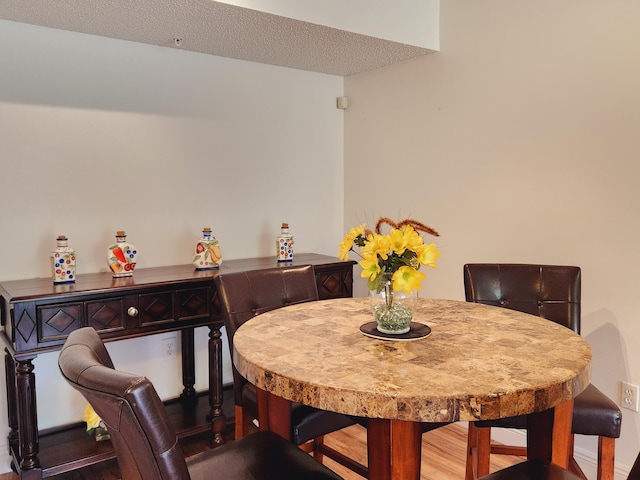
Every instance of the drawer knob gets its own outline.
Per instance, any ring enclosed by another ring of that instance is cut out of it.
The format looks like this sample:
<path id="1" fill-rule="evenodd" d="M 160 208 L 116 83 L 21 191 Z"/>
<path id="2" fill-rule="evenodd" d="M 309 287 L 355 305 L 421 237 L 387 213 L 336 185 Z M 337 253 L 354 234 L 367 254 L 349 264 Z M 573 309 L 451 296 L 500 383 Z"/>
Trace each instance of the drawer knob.
<path id="1" fill-rule="evenodd" d="M 129 307 L 127 311 L 128 315 L 131 317 L 135 317 L 138 315 L 138 311 L 137 308 L 133 307 Z"/>

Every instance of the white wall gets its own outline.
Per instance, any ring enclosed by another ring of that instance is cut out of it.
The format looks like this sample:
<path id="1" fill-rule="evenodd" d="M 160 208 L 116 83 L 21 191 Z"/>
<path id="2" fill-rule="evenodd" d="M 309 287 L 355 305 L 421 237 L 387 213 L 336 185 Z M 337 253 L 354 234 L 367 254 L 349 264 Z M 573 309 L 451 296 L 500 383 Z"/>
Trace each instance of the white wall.
<path id="1" fill-rule="evenodd" d="M 343 94 L 343 78 L 270 66 L 8 22 L 0 20 L 0 208 L 2 223 L 0 250 L 4 252 L 0 280 L 49 276 L 49 255 L 58 234 L 66 234 L 78 257 L 78 273 L 106 271 L 106 247 L 113 241 L 116 230 L 123 229 L 140 251 L 138 268 L 189 263 L 195 243 L 204 226 L 210 226 L 221 244 L 225 259 L 275 255 L 274 238 L 282 221 L 290 222 L 298 251 L 336 255 L 343 224 L 343 111 L 336 108 L 335 98 Z M 161 360 L 161 338 L 154 337 L 107 344 L 118 367 L 149 375 L 164 398 L 181 393 L 180 366 Z M 57 367 L 57 352 L 39 356 L 34 362 L 37 381 L 39 423 L 42 428 L 80 419 L 85 402 L 62 382 Z M 198 329 L 197 389 L 206 389 L 206 329 Z M 0 421 L 0 452 L 6 452 L 6 424 Z M 4 393 L 0 397 L 0 418 L 7 419 Z M 0 467 L 8 470 L 7 460 Z"/>
<path id="2" fill-rule="evenodd" d="M 463 299 L 462 268 L 465 262 L 522 262 L 577 265 L 583 268 L 582 333 L 593 347 L 593 383 L 618 402 L 620 379 L 640 384 L 640 361 L 638 315 L 640 308 L 637 279 L 640 191 L 637 184 L 640 177 L 640 31 L 637 27 L 640 4 L 633 0 L 602 2 L 597 0 L 539 1 L 490 0 L 479 2 L 452 0 L 441 3 L 441 52 L 401 64 L 345 78 L 345 93 L 351 101 L 345 116 L 345 229 L 363 221 L 374 222 L 381 215 L 422 220 L 441 232 L 439 270 L 429 272 L 423 291 L 426 296 Z M 619 478 L 629 469 L 640 447 L 639 414 L 623 409 L 623 433 L 616 447 Z M 582 437 L 576 440 L 580 455 L 594 459 L 596 448 L 595 439 Z"/>

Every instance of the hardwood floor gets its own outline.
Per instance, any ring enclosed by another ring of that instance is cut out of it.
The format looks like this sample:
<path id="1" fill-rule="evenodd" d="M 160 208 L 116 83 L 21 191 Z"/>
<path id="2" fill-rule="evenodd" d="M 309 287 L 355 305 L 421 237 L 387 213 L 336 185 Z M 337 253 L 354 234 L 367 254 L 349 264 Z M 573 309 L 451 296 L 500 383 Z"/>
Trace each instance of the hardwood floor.
<path id="1" fill-rule="evenodd" d="M 432 431 L 422 435 L 422 449 L 421 480 L 463 480 L 465 473 L 465 460 L 467 441 L 467 431 L 465 427 L 453 424 Z M 325 437 L 325 442 L 361 462 L 366 464 L 366 431 L 361 427 L 356 425 Z M 499 455 L 491 455 L 491 471 L 501 469 L 524 460 L 524 458 Z M 362 478 L 328 458 L 322 462 L 347 480 L 362 480 Z"/>
<path id="2" fill-rule="evenodd" d="M 465 471 L 466 428 L 453 424 L 430 432 L 423 435 L 423 440 L 421 480 L 463 480 Z M 365 464 L 366 459 L 366 431 L 357 425 L 341 430 L 325 437 L 326 443 L 356 459 Z M 117 466 L 114 462 L 103 464 L 56 476 L 54 480 L 120 480 Z M 208 448 L 207 436 L 194 438 L 182 444 L 186 455 L 191 455 Z M 522 461 L 523 458 L 492 455 L 491 471 Z M 362 480 L 362 478 L 327 458 L 323 463 L 348 480 Z M 17 480 L 18 476 L 12 473 L 0 474 L 0 480 Z"/>

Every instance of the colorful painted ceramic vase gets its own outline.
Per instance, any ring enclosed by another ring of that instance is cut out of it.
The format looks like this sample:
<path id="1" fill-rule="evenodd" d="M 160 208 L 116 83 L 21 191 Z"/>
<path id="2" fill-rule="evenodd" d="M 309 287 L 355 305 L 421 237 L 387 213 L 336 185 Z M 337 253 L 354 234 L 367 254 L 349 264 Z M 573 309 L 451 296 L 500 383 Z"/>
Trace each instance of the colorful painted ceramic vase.
<path id="1" fill-rule="evenodd" d="M 194 256 L 192 262 L 197 270 L 206 270 L 219 268 L 219 267 L 222 262 L 222 256 L 218 241 L 212 235 L 211 228 L 205 227 L 202 231 L 202 236 L 196 244 Z"/>
<path id="2" fill-rule="evenodd" d="M 74 250 L 68 246 L 68 240 L 65 235 L 61 235 L 56 238 L 57 244 L 55 249 L 51 251 L 50 260 L 52 272 L 52 276 L 54 284 L 58 284 L 71 283 L 75 282 L 76 272 L 76 258 Z"/>
<path id="3" fill-rule="evenodd" d="M 292 235 L 289 231 L 289 225 L 286 223 L 282 223 L 280 235 L 276 236 L 276 254 L 278 262 L 293 262 L 293 248 L 294 240 Z"/>
<path id="4" fill-rule="evenodd" d="M 108 265 L 113 274 L 113 277 L 124 277 L 133 275 L 134 267 L 135 269 L 137 255 L 138 253 L 136 247 L 129 242 L 126 241 L 126 233 L 123 231 L 116 231 L 116 243 L 109 246 L 107 253 Z"/>

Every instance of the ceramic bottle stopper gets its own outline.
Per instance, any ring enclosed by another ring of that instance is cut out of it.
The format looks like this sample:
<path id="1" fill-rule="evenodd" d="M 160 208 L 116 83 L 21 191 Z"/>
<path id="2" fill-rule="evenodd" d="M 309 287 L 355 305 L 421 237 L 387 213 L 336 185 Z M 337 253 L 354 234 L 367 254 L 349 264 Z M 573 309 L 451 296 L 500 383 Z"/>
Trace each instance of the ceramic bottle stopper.
<path id="1" fill-rule="evenodd" d="M 289 227 L 288 223 L 282 223 L 280 235 L 276 236 L 276 256 L 278 262 L 293 262 L 293 248 L 294 240 L 292 235 L 289 231 Z"/>
<path id="2" fill-rule="evenodd" d="M 194 256 L 192 262 L 197 270 L 205 270 L 218 268 L 222 262 L 222 256 L 218 241 L 212 235 L 211 228 L 205 227 L 202 231 L 202 236 L 196 244 Z"/>
<path id="3" fill-rule="evenodd" d="M 50 260 L 52 272 L 52 276 L 54 284 L 72 283 L 75 282 L 76 272 L 76 258 L 74 250 L 68 246 L 68 238 L 64 235 L 59 235 L 56 240 L 57 241 L 57 245 L 55 249 L 51 251 Z"/>
<path id="4" fill-rule="evenodd" d="M 109 267 L 113 274 L 113 277 L 124 277 L 133 275 L 133 273 L 136 263 L 137 251 L 136 247 L 129 242 L 126 241 L 126 235 L 125 231 L 116 231 L 116 243 L 109 246 L 107 253 L 107 256 Z"/>

